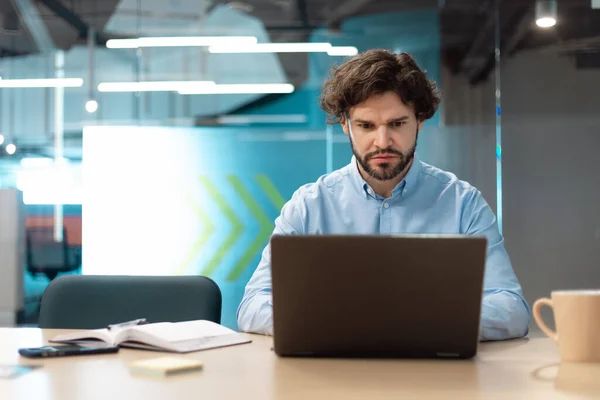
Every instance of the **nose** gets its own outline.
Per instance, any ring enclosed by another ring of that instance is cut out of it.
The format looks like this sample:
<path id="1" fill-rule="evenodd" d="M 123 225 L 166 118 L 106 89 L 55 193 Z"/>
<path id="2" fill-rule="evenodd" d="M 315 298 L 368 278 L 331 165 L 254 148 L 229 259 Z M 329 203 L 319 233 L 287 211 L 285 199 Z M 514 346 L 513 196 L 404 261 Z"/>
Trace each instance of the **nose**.
<path id="1" fill-rule="evenodd" d="M 374 144 L 378 147 L 382 149 L 390 147 L 392 143 L 391 135 L 390 131 L 386 125 L 381 125 L 378 129 L 376 133 L 375 142 Z"/>

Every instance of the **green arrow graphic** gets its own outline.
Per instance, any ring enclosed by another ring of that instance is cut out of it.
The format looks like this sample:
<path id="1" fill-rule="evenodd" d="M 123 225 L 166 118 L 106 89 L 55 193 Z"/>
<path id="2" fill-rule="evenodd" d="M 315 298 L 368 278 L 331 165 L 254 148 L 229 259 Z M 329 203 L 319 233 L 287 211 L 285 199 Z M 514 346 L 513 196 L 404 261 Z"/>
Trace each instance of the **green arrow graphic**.
<path id="1" fill-rule="evenodd" d="M 261 188 L 265 193 L 277 210 L 281 211 L 282 208 L 286 201 L 281 195 L 271 181 L 266 175 L 256 175 L 255 178 Z"/>
<path id="2" fill-rule="evenodd" d="M 215 231 L 215 227 L 211 222 L 207 215 L 197 203 L 190 195 L 186 195 L 186 200 L 194 211 L 199 221 L 203 228 L 200 235 L 193 244 L 180 265 L 176 270 L 174 274 L 180 275 L 184 273 L 189 265 L 197 256 L 201 249 Z"/>
<path id="3" fill-rule="evenodd" d="M 269 239 L 272 229 L 272 224 L 259 205 L 256 201 L 243 185 L 240 179 L 234 176 L 229 176 L 228 180 L 240 198 L 245 204 L 259 224 L 260 227 L 259 232 L 241 257 L 240 257 L 227 277 L 227 281 L 233 281 L 237 280 L 253 259 L 258 252 L 261 251 L 265 243 Z"/>
<path id="4" fill-rule="evenodd" d="M 244 226 L 233 210 L 228 204 L 225 199 L 210 180 L 206 177 L 200 177 L 200 181 L 207 192 L 212 198 L 221 211 L 229 221 L 232 228 L 230 233 L 214 255 L 209 261 L 203 270 L 201 275 L 209 276 L 213 273 L 244 231 Z"/>

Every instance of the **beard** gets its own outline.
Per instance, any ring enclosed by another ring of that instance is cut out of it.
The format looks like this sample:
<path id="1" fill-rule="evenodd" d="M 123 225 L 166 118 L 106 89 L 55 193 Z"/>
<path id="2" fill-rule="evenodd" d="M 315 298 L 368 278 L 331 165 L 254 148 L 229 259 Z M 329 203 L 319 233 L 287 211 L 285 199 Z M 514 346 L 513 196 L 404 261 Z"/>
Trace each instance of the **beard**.
<path id="1" fill-rule="evenodd" d="M 403 153 L 390 147 L 385 149 L 380 149 L 366 154 L 362 157 L 356 150 L 351 137 L 350 142 L 352 151 L 363 170 L 370 176 L 377 180 L 384 181 L 393 179 L 402 174 L 414 158 L 416 150 L 417 140 L 415 138 L 415 145 L 405 153 Z M 376 166 L 370 165 L 370 160 L 380 155 L 394 155 L 399 158 L 397 161 L 388 163 L 381 163 Z"/>

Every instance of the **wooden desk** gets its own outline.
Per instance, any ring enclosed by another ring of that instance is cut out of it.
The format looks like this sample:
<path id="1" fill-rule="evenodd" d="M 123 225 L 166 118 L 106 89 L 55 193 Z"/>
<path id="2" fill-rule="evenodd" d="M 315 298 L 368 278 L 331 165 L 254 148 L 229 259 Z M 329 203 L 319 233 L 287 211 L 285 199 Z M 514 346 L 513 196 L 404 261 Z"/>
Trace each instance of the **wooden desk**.
<path id="1" fill-rule="evenodd" d="M 469 361 L 416 360 L 345 360 L 323 359 L 279 359 L 271 350 L 272 338 L 252 335 L 254 343 L 250 344 L 188 354 L 183 357 L 204 360 L 205 371 L 164 378 L 156 378 L 134 375 L 128 371 L 128 363 L 135 360 L 160 356 L 164 353 L 122 349 L 119 354 L 57 358 L 40 361 L 22 358 L 17 353 L 17 348 L 43 345 L 60 331 L 19 328 L 0 329 L 0 364 L 43 364 L 43 367 L 20 377 L 0 380 L 0 400 L 35 400 L 190 399 L 329 399 L 433 399 L 543 399 L 600 398 L 600 365 L 559 365 L 557 347 L 549 339 L 537 338 L 495 343 L 482 344 L 477 359 Z"/>

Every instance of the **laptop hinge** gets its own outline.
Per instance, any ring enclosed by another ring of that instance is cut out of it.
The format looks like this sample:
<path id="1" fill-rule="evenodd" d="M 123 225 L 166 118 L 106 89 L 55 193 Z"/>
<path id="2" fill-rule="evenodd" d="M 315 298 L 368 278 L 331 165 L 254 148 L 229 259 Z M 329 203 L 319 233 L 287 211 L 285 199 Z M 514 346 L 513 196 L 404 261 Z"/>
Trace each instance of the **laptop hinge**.
<path id="1" fill-rule="evenodd" d="M 438 357 L 451 358 L 456 358 L 460 357 L 460 355 L 459 353 L 451 352 L 438 352 L 436 353 Z"/>

